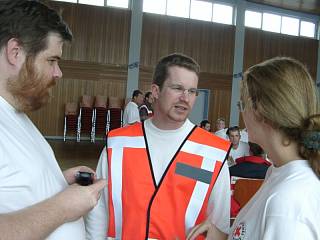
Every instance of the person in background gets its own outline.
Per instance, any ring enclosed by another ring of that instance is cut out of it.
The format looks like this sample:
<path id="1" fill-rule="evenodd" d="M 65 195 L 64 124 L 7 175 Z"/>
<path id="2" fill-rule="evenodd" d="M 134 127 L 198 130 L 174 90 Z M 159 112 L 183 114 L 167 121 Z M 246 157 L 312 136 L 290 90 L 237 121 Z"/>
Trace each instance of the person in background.
<path id="1" fill-rule="evenodd" d="M 319 98 L 315 84 L 305 66 L 296 60 L 285 57 L 277 57 L 255 65 L 247 70 L 241 83 L 241 99 L 239 105 L 249 136 L 250 140 L 260 145 L 271 159 L 273 165 L 269 167 L 264 183 L 259 190 L 240 212 L 233 225 L 228 239 L 262 239 L 266 240 L 281 239 L 302 239 L 315 240 L 320 239 L 320 179 L 320 119 Z M 207 222 L 199 227 L 203 232 L 211 228 Z"/>
<path id="2" fill-rule="evenodd" d="M 269 167 L 271 164 L 269 161 L 265 160 L 265 155 L 263 149 L 257 144 L 250 142 L 249 143 L 249 156 L 245 156 L 238 158 L 234 161 L 237 163 L 233 166 L 229 168 L 230 174 L 230 176 L 236 176 L 245 178 L 249 178 L 264 179 L 267 171 Z"/>
<path id="3" fill-rule="evenodd" d="M 152 95 L 152 92 L 147 92 L 145 95 L 144 100 L 144 104 L 139 107 L 140 120 L 143 121 L 152 116 L 153 114 L 153 108 L 152 106 L 154 99 Z"/>
<path id="4" fill-rule="evenodd" d="M 104 240 L 107 231 L 107 237 L 115 239 L 131 239 L 134 233 L 134 239 L 184 239 L 193 226 L 200 222 L 208 221 L 214 226 L 210 234 L 217 240 L 225 239 L 230 227 L 230 201 L 226 201 L 230 196 L 230 178 L 228 168 L 223 162 L 230 147 L 230 143 L 196 126 L 187 119 L 194 105 L 198 93 L 199 65 L 191 58 L 177 53 L 163 57 L 156 65 L 151 88 L 154 99 L 154 116 L 140 123 L 109 132 L 107 139 L 107 148 L 103 150 L 97 168 L 97 175 L 108 179 L 109 186 L 103 194 L 97 206 L 89 213 L 86 224 L 89 239 L 98 240 Z"/>
<path id="5" fill-rule="evenodd" d="M 139 90 L 134 90 L 133 92 L 131 101 L 127 104 L 124 110 L 123 119 L 123 126 L 125 126 L 133 124 L 140 121 L 139 106 L 143 104 L 143 93 Z"/>
<path id="6" fill-rule="evenodd" d="M 205 129 L 205 130 L 210 132 L 211 128 L 211 125 L 209 121 L 207 120 L 203 120 L 202 122 L 201 120 L 200 127 L 204 129 Z"/>
<path id="7" fill-rule="evenodd" d="M 240 130 L 238 126 L 229 127 L 226 133 L 228 136 L 232 144 L 232 146 L 231 150 L 229 154 L 228 163 L 229 167 L 234 165 L 236 160 L 237 159 L 241 157 L 247 156 L 251 155 L 249 153 L 249 147 L 248 143 L 241 142 L 240 139 L 241 139 Z"/>
<path id="8" fill-rule="evenodd" d="M 226 135 L 227 129 L 225 126 L 225 119 L 223 118 L 218 118 L 216 122 L 216 132 L 214 134 L 217 136 L 229 141 L 229 138 L 227 134 Z"/>
<path id="9" fill-rule="evenodd" d="M 27 114 L 42 107 L 48 102 L 52 88 L 61 77 L 62 73 L 58 64 L 62 54 L 63 42 L 72 40 L 72 33 L 66 24 L 56 12 L 38 1 L 16 0 L 2 0 L 0 4 L 0 134 L 0 238 L 9 240 L 22 239 L 26 240 L 37 239 L 59 240 L 63 239 L 78 240 L 85 240 L 85 228 L 82 216 L 95 206 L 99 197 L 99 192 L 106 184 L 105 180 L 96 181 L 92 186 L 80 186 L 75 183 L 75 174 L 79 171 L 94 171 L 84 166 L 72 168 L 62 172 L 59 167 L 51 148 L 34 124 L 28 118 Z"/>

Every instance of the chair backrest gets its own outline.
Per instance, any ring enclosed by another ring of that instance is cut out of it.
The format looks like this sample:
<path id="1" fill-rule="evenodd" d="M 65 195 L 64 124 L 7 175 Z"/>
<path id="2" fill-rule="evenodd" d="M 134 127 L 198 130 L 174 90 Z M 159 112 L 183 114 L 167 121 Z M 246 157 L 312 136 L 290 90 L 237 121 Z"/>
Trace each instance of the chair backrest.
<path id="1" fill-rule="evenodd" d="M 82 107 L 93 108 L 94 98 L 93 96 L 87 95 L 83 95 L 81 98 L 80 106 Z"/>
<path id="2" fill-rule="evenodd" d="M 233 195 L 235 200 L 239 203 L 241 209 L 248 201 L 249 201 L 258 190 L 261 186 L 264 180 L 262 179 L 255 179 L 243 178 L 239 178 L 241 179 L 237 179 L 236 183 L 235 183 Z"/>
<path id="3" fill-rule="evenodd" d="M 98 95 L 95 97 L 95 101 L 94 106 L 96 108 L 106 108 L 107 106 L 107 97 L 105 96 Z"/>
<path id="4" fill-rule="evenodd" d="M 111 108 L 122 108 L 123 106 L 123 100 L 117 97 L 109 97 L 108 100 L 109 100 L 108 105 L 109 110 Z"/>
<path id="5" fill-rule="evenodd" d="M 66 102 L 65 109 L 65 115 L 77 115 L 79 110 L 78 108 L 78 104 L 75 102 L 68 102 L 67 104 Z"/>

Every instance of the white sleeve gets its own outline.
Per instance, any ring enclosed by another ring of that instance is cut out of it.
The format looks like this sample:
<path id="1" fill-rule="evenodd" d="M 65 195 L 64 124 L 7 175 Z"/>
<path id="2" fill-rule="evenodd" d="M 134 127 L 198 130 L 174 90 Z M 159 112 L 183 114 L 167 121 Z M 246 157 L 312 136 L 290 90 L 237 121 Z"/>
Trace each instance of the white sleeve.
<path id="1" fill-rule="evenodd" d="M 298 240 L 302 239 L 315 240 L 319 240 L 316 233 L 318 228 L 317 223 L 308 222 L 308 221 L 303 222 L 296 219 L 292 219 L 286 216 L 285 217 L 281 216 L 268 216 L 266 219 L 265 230 L 262 234 L 262 238 L 260 239 L 267 240 L 275 240 L 290 239 L 294 240 L 294 239 Z"/>
<path id="2" fill-rule="evenodd" d="M 102 192 L 101 191 L 101 196 L 97 204 L 88 214 L 85 218 L 86 236 L 86 240 L 102 240 L 106 239 L 107 230 L 108 226 L 108 189 L 106 186 Z M 98 179 L 102 178 L 104 179 L 108 179 L 108 175 L 107 155 L 106 148 L 104 147 L 100 156 L 96 171 L 97 177 Z"/>
<path id="3" fill-rule="evenodd" d="M 230 211 L 231 199 L 230 180 L 230 176 L 228 167 L 225 161 L 225 163 L 223 166 L 216 182 L 214 186 L 209 199 L 207 212 L 208 218 L 211 222 L 214 225 L 221 231 L 229 235 L 230 227 Z"/>
<path id="4" fill-rule="evenodd" d="M 131 105 L 130 104 L 130 108 L 128 110 L 128 124 L 132 124 L 136 122 L 140 122 L 140 116 L 138 107 Z"/>

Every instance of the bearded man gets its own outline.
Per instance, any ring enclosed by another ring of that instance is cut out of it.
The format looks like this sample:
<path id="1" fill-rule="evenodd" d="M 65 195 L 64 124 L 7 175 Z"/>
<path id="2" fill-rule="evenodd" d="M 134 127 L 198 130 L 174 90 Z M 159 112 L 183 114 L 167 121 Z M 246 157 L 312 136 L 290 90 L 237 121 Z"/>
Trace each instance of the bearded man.
<path id="1" fill-rule="evenodd" d="M 72 35 L 67 25 L 55 11 L 37 1 L 17 0 L 5 0 L 0 2 L 0 134 L 0 219 L 1 239 L 40 239 L 59 240 L 63 239 L 74 240 L 85 239 L 83 216 L 97 203 L 99 192 L 105 185 L 105 180 L 96 181 L 93 185 L 85 187 L 75 184 L 75 174 L 78 170 L 94 172 L 86 167 L 77 167 L 61 172 L 51 148 L 39 131 L 29 119 L 25 113 L 38 109 L 48 102 L 51 89 L 62 75 L 58 62 L 62 55 L 62 49 L 64 41 L 71 41 Z"/>

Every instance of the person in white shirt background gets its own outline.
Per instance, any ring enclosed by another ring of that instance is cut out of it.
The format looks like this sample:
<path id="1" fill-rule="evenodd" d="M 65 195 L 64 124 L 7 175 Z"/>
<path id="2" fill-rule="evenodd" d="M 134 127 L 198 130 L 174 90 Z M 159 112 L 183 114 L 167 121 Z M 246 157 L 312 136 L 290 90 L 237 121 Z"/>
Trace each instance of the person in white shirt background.
<path id="1" fill-rule="evenodd" d="M 232 145 L 229 155 L 228 162 L 229 167 L 235 164 L 236 159 L 241 157 L 248 156 L 250 155 L 249 151 L 249 147 L 248 143 L 242 142 L 241 139 L 240 130 L 238 126 L 229 127 L 226 133 L 229 138 Z"/>
<path id="2" fill-rule="evenodd" d="M 124 110 L 123 119 L 123 126 L 130 125 L 140 121 L 140 117 L 139 108 L 143 103 L 144 98 L 143 93 L 139 90 L 134 90 L 133 92 L 131 101 L 127 104 Z"/>
<path id="3" fill-rule="evenodd" d="M 29 119 L 26 113 L 39 109 L 49 101 L 51 89 L 62 76 L 58 62 L 62 55 L 63 42 L 72 40 L 72 33 L 59 14 L 38 1 L 16 0 L 5 0 L 0 2 L 0 127 L 0 239 L 6 239 L 10 240 L 21 239 L 27 240 L 36 239 L 59 240 L 63 239 L 74 240 L 86 240 L 83 216 L 96 204 L 99 197 L 99 192 L 106 184 L 105 180 L 100 180 L 89 186 L 80 186 L 75 183 L 75 175 L 78 170 L 94 172 L 87 167 L 81 166 L 61 171 L 50 146 L 33 123 Z"/>
<path id="4" fill-rule="evenodd" d="M 294 239 L 301 239 L 316 240 L 320 239 L 320 179 L 320 119 L 319 98 L 314 81 L 303 64 L 291 58 L 277 57 L 256 65 L 247 70 L 241 83 L 241 100 L 239 104 L 245 124 L 247 128 L 250 140 L 262 146 L 273 163 L 268 169 L 264 183 L 254 196 L 239 213 L 233 225 L 228 240 L 257 239 L 267 240 Z M 197 234 L 211 228 L 207 222 L 199 226 Z"/>
<path id="5" fill-rule="evenodd" d="M 229 138 L 226 133 L 228 128 L 225 127 L 225 119 L 223 118 L 218 118 L 216 122 L 216 132 L 214 133 L 215 135 L 220 137 L 226 140 L 229 140 Z"/>
<path id="6" fill-rule="evenodd" d="M 143 103 L 139 108 L 140 120 L 143 121 L 150 117 L 152 117 L 153 113 L 153 109 L 152 105 L 154 101 L 154 99 L 152 93 L 153 92 L 148 92 L 146 93 L 145 94 Z"/>

